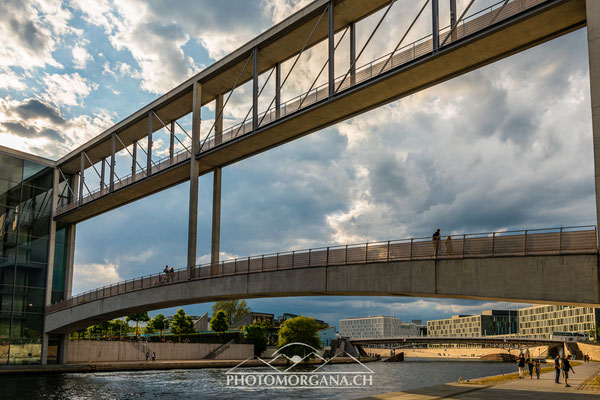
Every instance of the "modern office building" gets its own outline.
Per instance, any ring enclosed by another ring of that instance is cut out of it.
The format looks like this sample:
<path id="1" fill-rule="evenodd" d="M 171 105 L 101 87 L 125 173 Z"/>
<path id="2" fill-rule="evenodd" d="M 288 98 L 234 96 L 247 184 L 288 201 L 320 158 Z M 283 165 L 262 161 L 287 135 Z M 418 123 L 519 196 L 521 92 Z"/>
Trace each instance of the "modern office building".
<path id="1" fill-rule="evenodd" d="M 332 341 L 336 339 L 336 332 L 335 327 L 331 326 L 326 328 L 318 330 L 318 335 L 322 346 L 324 347 L 328 347 L 330 346 Z"/>
<path id="2" fill-rule="evenodd" d="M 0 364 L 31 364 L 43 362 L 54 362 L 61 357 L 61 340 L 56 336 L 43 334 L 44 305 L 64 299 L 70 292 L 70 274 L 73 258 L 74 226 L 55 224 L 52 218 L 53 209 L 59 204 L 66 204 L 72 200 L 64 179 L 73 179 L 68 175 L 59 177 L 52 161 L 0 146 Z M 55 194 L 52 187 L 58 188 Z"/>
<path id="3" fill-rule="evenodd" d="M 289 319 L 290 319 L 300 316 L 298 315 L 289 313 L 285 313 L 282 315 L 277 317 L 277 321 L 279 325 L 280 324 Z M 313 318 L 318 324 L 326 326 L 328 325 L 325 321 L 318 319 Z"/>
<path id="4" fill-rule="evenodd" d="M 488 310 L 479 315 L 455 315 L 448 319 L 432 320 L 427 322 L 427 335 L 430 337 L 474 337 L 511 334 L 518 332 L 519 326 L 519 313 L 515 310 Z"/>
<path id="5" fill-rule="evenodd" d="M 244 326 L 248 326 L 254 324 L 261 324 L 265 323 L 272 327 L 275 314 L 255 312 L 250 312 L 250 313 L 231 324 L 230 329 L 238 329 Z"/>
<path id="6" fill-rule="evenodd" d="M 402 321 L 402 320 L 388 316 L 369 316 L 367 317 L 361 317 L 345 319 L 340 320 L 339 331 L 341 337 L 358 338 L 402 337 L 414 337 L 419 335 L 419 328 L 417 324 Z"/>
<path id="7" fill-rule="evenodd" d="M 549 338 L 553 332 L 588 333 L 600 324 L 600 309 L 587 307 L 574 307 L 555 305 L 543 305 L 520 309 L 519 312 L 519 332 L 521 336 L 537 338 Z"/>

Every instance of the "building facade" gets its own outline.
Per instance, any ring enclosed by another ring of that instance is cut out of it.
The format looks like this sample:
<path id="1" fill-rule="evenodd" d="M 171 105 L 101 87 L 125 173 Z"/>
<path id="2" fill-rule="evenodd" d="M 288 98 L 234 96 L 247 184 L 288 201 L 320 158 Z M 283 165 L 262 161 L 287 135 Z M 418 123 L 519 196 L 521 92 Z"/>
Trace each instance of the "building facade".
<path id="1" fill-rule="evenodd" d="M 340 320 L 339 331 L 341 337 L 358 338 L 371 338 L 394 337 L 414 337 L 419 335 L 419 328 L 417 324 L 402 321 L 402 320 L 388 316 L 371 316 L 367 317 L 363 317 L 344 319 Z"/>
<path id="2" fill-rule="evenodd" d="M 427 322 L 427 335 L 430 337 L 476 337 L 498 335 L 504 335 L 517 333 L 519 328 L 519 313 L 515 310 L 488 310 L 479 315 L 455 315 L 448 319 L 432 320 Z"/>
<path id="3" fill-rule="evenodd" d="M 6 148 L 0 146 L 0 352 L 0 364 L 31 364 L 56 361 L 60 355 L 61 337 L 43 335 L 44 305 L 64 299 L 70 292 L 71 277 L 68 266 L 72 264 L 72 248 L 69 244 L 74 238 L 74 227 L 53 223 L 52 214 L 57 204 L 71 200 L 64 180 L 70 178 L 57 176 L 52 161 Z"/>
<path id="4" fill-rule="evenodd" d="M 269 326 L 273 325 L 274 318 L 274 314 L 254 312 L 250 312 L 250 313 L 231 324 L 230 329 L 238 329 L 244 326 L 248 326 L 254 324 L 266 324 Z"/>
<path id="5" fill-rule="evenodd" d="M 326 328 L 318 330 L 318 335 L 320 340 L 321 346 L 325 347 L 329 347 L 330 346 L 332 341 L 336 339 L 336 334 L 335 327 L 331 326 Z"/>
<path id="6" fill-rule="evenodd" d="M 545 305 L 526 308 L 519 310 L 519 321 L 520 335 L 535 338 L 549 338 L 553 332 L 588 333 L 596 328 L 600 323 L 600 309 L 587 307 L 576 307 L 553 305 Z"/>

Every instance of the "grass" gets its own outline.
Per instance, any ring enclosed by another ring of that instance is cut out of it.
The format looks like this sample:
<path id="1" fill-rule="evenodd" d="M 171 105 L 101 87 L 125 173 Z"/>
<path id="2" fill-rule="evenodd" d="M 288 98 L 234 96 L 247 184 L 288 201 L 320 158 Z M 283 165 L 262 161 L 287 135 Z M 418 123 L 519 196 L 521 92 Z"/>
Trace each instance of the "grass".
<path id="1" fill-rule="evenodd" d="M 469 382 L 464 381 L 462 382 L 468 384 L 481 385 L 496 385 L 506 383 L 515 380 L 519 378 L 518 372 L 513 373 L 494 376 L 469 381 Z M 541 373 L 550 372 L 554 371 L 554 365 L 546 367 L 541 368 Z M 582 364 L 579 362 L 570 362 L 573 367 L 577 366 Z M 600 376 L 596 378 L 598 381 L 598 387 L 600 390 Z M 526 369 L 525 377 L 529 376 L 528 375 L 528 370 Z"/>

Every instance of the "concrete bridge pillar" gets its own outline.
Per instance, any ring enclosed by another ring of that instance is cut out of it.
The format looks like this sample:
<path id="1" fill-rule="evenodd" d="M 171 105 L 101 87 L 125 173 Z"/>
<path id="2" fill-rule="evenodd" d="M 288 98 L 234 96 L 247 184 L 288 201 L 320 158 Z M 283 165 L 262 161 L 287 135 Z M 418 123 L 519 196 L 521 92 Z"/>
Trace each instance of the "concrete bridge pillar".
<path id="1" fill-rule="evenodd" d="M 594 170 L 596 194 L 596 203 L 597 225 L 600 225 L 600 3 L 596 0 L 587 0 L 586 5 L 588 42 L 591 97 L 594 157 Z"/>
<path id="2" fill-rule="evenodd" d="M 192 126 L 192 138 L 191 149 L 190 172 L 189 216 L 188 233 L 188 246 L 187 259 L 188 279 L 194 278 L 195 267 L 196 263 L 197 229 L 198 200 L 199 165 L 196 156 L 200 149 L 200 135 L 201 113 L 201 84 L 194 81 L 193 86 Z"/>

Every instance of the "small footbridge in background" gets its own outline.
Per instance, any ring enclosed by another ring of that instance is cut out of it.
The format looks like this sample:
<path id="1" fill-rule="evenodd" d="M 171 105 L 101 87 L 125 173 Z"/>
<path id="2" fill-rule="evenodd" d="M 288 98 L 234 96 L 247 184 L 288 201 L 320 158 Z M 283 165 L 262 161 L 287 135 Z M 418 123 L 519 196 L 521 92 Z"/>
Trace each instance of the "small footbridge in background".
<path id="1" fill-rule="evenodd" d="M 429 238 L 419 238 L 327 247 L 254 256 L 197 266 L 191 275 L 188 269 L 180 269 L 171 274 L 154 274 L 128 280 L 89 291 L 48 306 L 45 327 L 46 332 L 64 333 L 83 328 L 98 322 L 137 312 L 224 299 L 239 299 L 272 297 L 337 295 L 437 297 L 575 305 L 600 306 L 600 283 L 598 273 L 598 241 L 597 226 L 546 229 L 455 235 L 435 243 Z"/>

